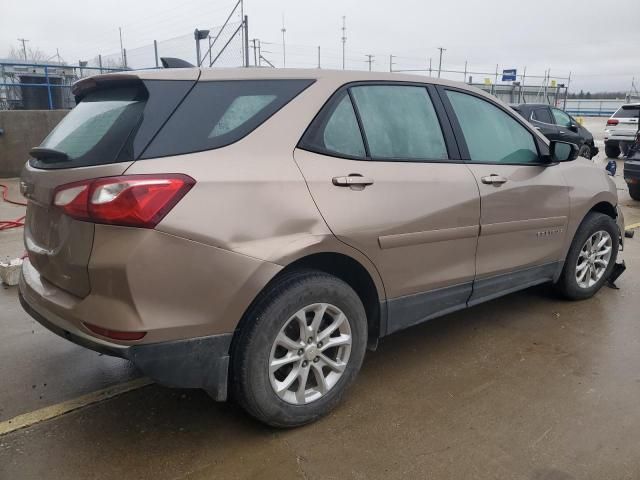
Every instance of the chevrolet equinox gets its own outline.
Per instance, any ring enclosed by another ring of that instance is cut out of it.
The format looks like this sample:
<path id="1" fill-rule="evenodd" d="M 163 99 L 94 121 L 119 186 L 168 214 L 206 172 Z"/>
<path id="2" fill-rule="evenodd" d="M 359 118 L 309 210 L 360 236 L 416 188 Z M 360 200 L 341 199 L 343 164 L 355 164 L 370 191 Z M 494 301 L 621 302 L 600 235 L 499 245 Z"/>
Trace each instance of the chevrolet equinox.
<path id="1" fill-rule="evenodd" d="M 594 296 L 613 271 L 622 241 L 623 222 L 615 186 L 604 170 L 578 156 L 575 144 L 549 141 L 509 107 L 475 88 L 445 80 L 409 75 L 316 70 L 214 69 L 183 68 L 107 74 L 82 79 L 73 86 L 77 105 L 38 147 L 32 149 L 20 183 L 28 202 L 25 236 L 27 254 L 20 281 L 20 300 L 28 313 L 50 330 L 84 347 L 130 360 L 147 376 L 166 386 L 204 389 L 217 401 L 232 397 L 256 418 L 273 426 L 288 427 L 312 422 L 334 408 L 359 371 L 367 348 L 375 348 L 378 339 L 412 325 L 547 281 L 570 300 Z"/>

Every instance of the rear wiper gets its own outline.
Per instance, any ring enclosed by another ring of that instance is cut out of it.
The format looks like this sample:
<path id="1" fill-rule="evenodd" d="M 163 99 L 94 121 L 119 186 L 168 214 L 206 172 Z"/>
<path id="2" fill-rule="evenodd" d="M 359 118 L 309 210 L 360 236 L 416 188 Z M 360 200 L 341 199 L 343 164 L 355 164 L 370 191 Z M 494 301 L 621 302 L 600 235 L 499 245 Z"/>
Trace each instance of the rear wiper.
<path id="1" fill-rule="evenodd" d="M 35 147 L 30 150 L 29 154 L 38 160 L 45 162 L 59 162 L 68 161 L 69 159 L 68 155 L 64 152 L 58 150 L 47 148 L 39 147 Z"/>

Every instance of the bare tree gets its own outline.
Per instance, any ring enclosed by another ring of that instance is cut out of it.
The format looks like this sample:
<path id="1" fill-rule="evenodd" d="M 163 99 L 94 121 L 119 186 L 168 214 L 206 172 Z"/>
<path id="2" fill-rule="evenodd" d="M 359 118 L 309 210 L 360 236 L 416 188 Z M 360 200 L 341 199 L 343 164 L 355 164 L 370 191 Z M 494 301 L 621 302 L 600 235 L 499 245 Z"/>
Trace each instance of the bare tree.
<path id="1" fill-rule="evenodd" d="M 102 67 L 106 69 L 122 69 L 123 67 L 122 62 L 119 56 L 117 59 L 110 56 L 103 56 L 102 59 Z M 97 66 L 100 65 L 100 59 L 96 56 L 90 63 Z"/>
<path id="2" fill-rule="evenodd" d="M 12 46 L 9 53 L 9 58 L 24 61 L 35 63 L 46 61 L 50 56 L 43 51 L 36 47 L 34 48 L 30 47 L 26 48 L 26 59 L 25 57 L 25 53 L 22 47 Z"/>

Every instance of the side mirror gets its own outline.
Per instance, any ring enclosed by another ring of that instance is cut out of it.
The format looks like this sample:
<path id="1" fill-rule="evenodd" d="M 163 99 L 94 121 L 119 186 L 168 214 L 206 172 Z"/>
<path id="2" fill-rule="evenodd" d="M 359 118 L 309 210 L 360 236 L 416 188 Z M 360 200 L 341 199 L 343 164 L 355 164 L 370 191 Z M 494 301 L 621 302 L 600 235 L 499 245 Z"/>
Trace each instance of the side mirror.
<path id="1" fill-rule="evenodd" d="M 573 123 L 571 123 L 568 128 L 572 131 L 577 133 L 579 128 L 577 124 Z"/>
<path id="2" fill-rule="evenodd" d="M 578 149 L 577 145 L 568 142 L 556 141 L 551 141 L 549 148 L 550 150 L 550 156 L 553 162 L 562 162 L 571 161 L 577 158 L 578 154 Z"/>

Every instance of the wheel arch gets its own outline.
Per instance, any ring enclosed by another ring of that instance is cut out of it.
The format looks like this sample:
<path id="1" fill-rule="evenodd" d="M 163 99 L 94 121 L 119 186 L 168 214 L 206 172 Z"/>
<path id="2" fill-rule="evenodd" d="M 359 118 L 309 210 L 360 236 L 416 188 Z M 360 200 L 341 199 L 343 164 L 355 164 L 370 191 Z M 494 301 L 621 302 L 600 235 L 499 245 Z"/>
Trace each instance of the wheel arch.
<path id="1" fill-rule="evenodd" d="M 378 339 L 383 336 L 386 328 L 386 299 L 384 295 L 384 289 L 380 292 L 380 285 L 375 281 L 377 280 L 361 262 L 344 253 L 332 251 L 325 251 L 306 254 L 290 262 L 271 279 L 256 296 L 244 313 L 234 332 L 234 339 L 238 337 L 238 333 L 250 320 L 250 313 L 258 302 L 262 300 L 267 292 L 283 278 L 293 272 L 308 270 L 320 271 L 340 278 L 354 290 L 361 300 L 365 309 L 368 327 L 368 348 L 374 350 L 377 346 Z M 230 351 L 233 352 L 234 340 Z"/>

